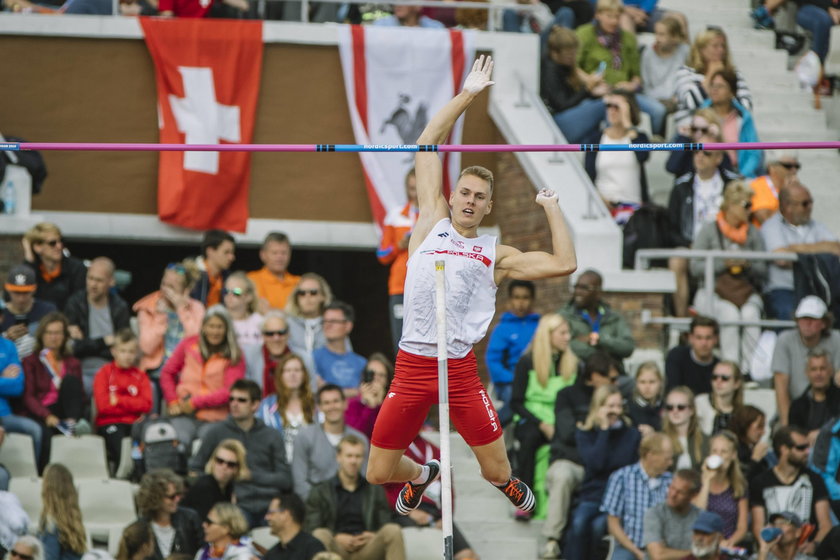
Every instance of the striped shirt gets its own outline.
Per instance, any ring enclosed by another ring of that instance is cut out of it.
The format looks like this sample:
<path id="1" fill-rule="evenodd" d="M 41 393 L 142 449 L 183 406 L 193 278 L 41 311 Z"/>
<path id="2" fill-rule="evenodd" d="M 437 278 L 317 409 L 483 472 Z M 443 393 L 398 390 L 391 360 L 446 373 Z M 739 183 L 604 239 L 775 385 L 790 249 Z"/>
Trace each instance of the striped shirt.
<path id="1" fill-rule="evenodd" d="M 640 462 L 619 469 L 610 476 L 601 505 L 600 510 L 621 520 L 622 528 L 635 545 L 641 548 L 643 544 L 643 526 L 645 513 L 651 507 L 665 501 L 668 489 L 673 476 L 671 472 L 666 472 L 658 477 L 652 479 L 641 467 Z"/>
<path id="2" fill-rule="evenodd" d="M 699 108 L 708 97 L 708 94 L 703 87 L 704 75 L 687 66 L 683 66 L 676 72 L 676 92 L 678 107 L 674 116 L 678 125 L 683 124 L 688 120 L 695 110 Z M 737 82 L 737 90 L 734 98 L 749 111 L 752 111 L 753 105 L 751 93 L 742 74 L 736 70 Z"/>

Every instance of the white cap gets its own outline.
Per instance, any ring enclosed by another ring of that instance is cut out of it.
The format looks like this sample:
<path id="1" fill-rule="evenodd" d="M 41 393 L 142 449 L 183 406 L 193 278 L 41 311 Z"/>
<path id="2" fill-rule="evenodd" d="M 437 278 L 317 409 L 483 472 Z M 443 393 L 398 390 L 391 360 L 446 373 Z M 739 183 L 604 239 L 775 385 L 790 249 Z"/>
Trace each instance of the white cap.
<path id="1" fill-rule="evenodd" d="M 796 319 L 803 318 L 809 318 L 820 319 L 824 318 L 827 313 L 827 307 L 824 301 L 818 297 L 819 296 L 810 295 L 803 298 L 799 303 L 794 314 Z"/>

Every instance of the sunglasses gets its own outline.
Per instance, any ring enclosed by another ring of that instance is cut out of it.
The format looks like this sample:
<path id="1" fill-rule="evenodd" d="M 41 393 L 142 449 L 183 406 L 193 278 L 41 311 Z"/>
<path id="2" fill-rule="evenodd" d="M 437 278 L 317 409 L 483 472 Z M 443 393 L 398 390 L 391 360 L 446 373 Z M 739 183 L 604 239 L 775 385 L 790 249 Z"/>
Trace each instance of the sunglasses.
<path id="1" fill-rule="evenodd" d="M 704 150 L 703 150 L 698 153 L 700 153 L 707 157 L 713 157 L 715 154 L 715 152 Z"/>
<path id="2" fill-rule="evenodd" d="M 683 411 L 689 408 L 689 405 L 685 404 L 675 404 L 677 405 L 670 404 L 666 404 L 664 408 L 668 411 L 678 410 L 679 411 Z"/>
<path id="3" fill-rule="evenodd" d="M 19 552 L 13 549 L 9 551 L 10 556 L 19 558 L 23 560 L 33 560 L 34 557 L 31 555 L 27 555 Z"/>
<path id="4" fill-rule="evenodd" d="M 608 378 L 610 383 L 612 384 L 616 384 L 619 380 L 619 376 L 609 376 Z"/>
<path id="5" fill-rule="evenodd" d="M 231 469 L 238 468 L 240 462 L 234 461 L 228 461 L 223 459 L 219 457 L 214 457 L 215 463 L 220 466 L 224 465 Z"/>
<path id="6" fill-rule="evenodd" d="M 215 521 L 214 521 L 208 517 L 205 517 L 204 521 L 203 519 L 203 524 L 208 525 L 218 525 L 219 523 Z"/>
<path id="7" fill-rule="evenodd" d="M 170 500 L 174 500 L 182 497 L 183 494 L 181 493 L 175 493 L 171 494 L 165 495 L 165 498 Z"/>
<path id="8" fill-rule="evenodd" d="M 612 103 L 608 103 L 604 105 L 607 110 L 612 109 L 619 109 L 619 106 L 616 104 Z"/>
<path id="9" fill-rule="evenodd" d="M 343 324 L 349 322 L 345 319 L 327 319 L 323 320 L 323 325 L 329 325 L 327 324 L 334 325 Z"/>
<path id="10" fill-rule="evenodd" d="M 776 162 L 779 163 L 777 164 L 788 170 L 795 169 L 800 170 L 802 167 L 800 163 Z"/>
<path id="11" fill-rule="evenodd" d="M 62 244 L 62 240 L 60 239 L 52 239 L 54 240 L 44 241 L 42 243 L 51 247 L 55 247 Z"/>
<path id="12" fill-rule="evenodd" d="M 284 329 L 271 331 L 262 331 L 263 336 L 271 338 L 271 337 L 282 336 L 288 334 L 288 328 Z"/>
<path id="13" fill-rule="evenodd" d="M 804 443 L 806 444 L 794 445 L 792 447 L 799 451 L 805 451 L 809 449 L 811 447 L 809 443 Z"/>
<path id="14" fill-rule="evenodd" d="M 184 275 L 186 274 L 186 270 L 184 266 L 178 263 L 170 263 L 166 266 L 166 270 L 171 270 L 179 274 Z"/>
<path id="15" fill-rule="evenodd" d="M 241 288 L 235 288 L 229 289 L 225 288 L 221 291 L 223 296 L 229 294 L 239 297 L 240 297 L 245 294 L 245 290 Z"/>
<path id="16" fill-rule="evenodd" d="M 298 295 L 303 295 L 316 296 L 320 294 L 320 290 L 316 289 L 306 290 L 302 289 L 297 292 Z"/>
<path id="17" fill-rule="evenodd" d="M 752 202 L 748 200 L 749 201 L 745 201 L 741 204 L 744 209 L 748 209 L 748 210 L 752 208 Z"/>
<path id="18" fill-rule="evenodd" d="M 235 402 L 242 403 L 246 403 L 250 402 L 250 399 L 245 397 L 234 397 L 233 396 L 229 397 L 229 403 Z"/>
<path id="19" fill-rule="evenodd" d="M 691 133 L 694 134 L 700 133 L 704 134 L 708 132 L 709 131 L 709 127 L 707 126 L 703 127 L 697 126 L 692 125 L 690 128 Z"/>
<path id="20" fill-rule="evenodd" d="M 810 207 L 813 203 L 813 201 L 809 199 L 810 200 L 800 201 L 789 201 L 788 204 L 795 206 L 800 206 L 804 208 L 806 208 Z"/>
<path id="21" fill-rule="evenodd" d="M 711 378 L 713 381 L 720 380 L 727 382 L 731 380 L 732 376 L 731 375 L 719 374 L 712 374 Z"/>

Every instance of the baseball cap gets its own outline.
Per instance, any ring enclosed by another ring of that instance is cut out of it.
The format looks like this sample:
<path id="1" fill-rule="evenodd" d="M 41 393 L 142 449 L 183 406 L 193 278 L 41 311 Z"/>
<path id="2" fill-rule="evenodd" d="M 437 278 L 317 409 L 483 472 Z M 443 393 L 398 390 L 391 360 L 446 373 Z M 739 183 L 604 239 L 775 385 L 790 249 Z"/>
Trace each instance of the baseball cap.
<path id="1" fill-rule="evenodd" d="M 723 521 L 720 515 L 716 513 L 704 510 L 700 512 L 692 527 L 692 530 L 708 534 L 715 533 L 721 533 L 723 529 Z"/>
<path id="2" fill-rule="evenodd" d="M 769 518 L 769 522 L 772 523 L 777 519 L 782 518 L 788 521 L 792 524 L 798 527 L 802 525 L 802 521 L 799 516 L 795 513 L 788 511 L 771 514 Z"/>
<path id="3" fill-rule="evenodd" d="M 9 292 L 32 292 L 36 290 L 36 278 L 34 270 L 30 267 L 25 265 L 17 265 L 11 269 L 4 287 Z"/>
<path id="4" fill-rule="evenodd" d="M 827 314 L 827 307 L 824 301 L 817 296 L 810 295 L 803 298 L 799 303 L 794 314 L 796 319 L 803 318 L 808 318 L 821 319 Z"/>

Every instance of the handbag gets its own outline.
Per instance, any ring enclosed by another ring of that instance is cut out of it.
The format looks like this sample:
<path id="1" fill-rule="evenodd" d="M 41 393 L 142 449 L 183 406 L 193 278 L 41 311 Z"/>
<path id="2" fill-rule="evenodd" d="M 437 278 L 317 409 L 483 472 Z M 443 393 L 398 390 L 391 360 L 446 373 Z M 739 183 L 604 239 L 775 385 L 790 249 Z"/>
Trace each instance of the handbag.
<path id="1" fill-rule="evenodd" d="M 731 302 L 739 308 L 745 304 L 754 291 L 754 287 L 745 272 L 734 274 L 728 270 L 716 276 L 715 283 L 715 293 L 723 299 Z M 722 249 L 724 246 L 721 231 L 718 227 L 717 230 Z"/>

